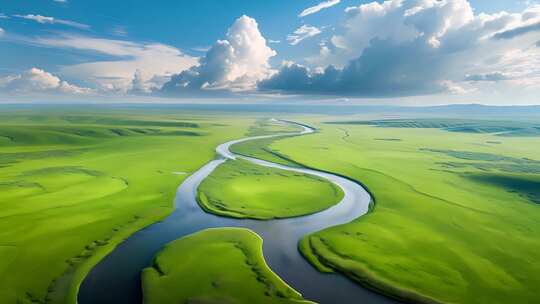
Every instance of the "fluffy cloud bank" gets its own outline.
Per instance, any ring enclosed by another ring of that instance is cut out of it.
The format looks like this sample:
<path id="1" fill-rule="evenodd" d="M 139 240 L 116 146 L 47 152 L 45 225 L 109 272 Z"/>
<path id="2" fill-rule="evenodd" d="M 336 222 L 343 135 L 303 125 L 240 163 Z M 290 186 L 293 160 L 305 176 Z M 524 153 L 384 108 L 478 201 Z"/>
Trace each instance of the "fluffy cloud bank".
<path id="1" fill-rule="evenodd" d="M 163 87 L 161 92 L 167 94 L 191 93 L 195 94 L 222 91 L 248 91 L 254 89 L 257 82 L 270 76 L 272 72 L 269 62 L 270 58 L 276 55 L 275 51 L 268 47 L 265 39 L 259 31 L 257 22 L 252 18 L 244 15 L 237 19 L 228 30 L 224 40 L 219 40 L 211 47 L 200 61 L 199 65 L 173 76 Z"/>
<path id="2" fill-rule="evenodd" d="M 301 65 L 288 63 L 281 68 L 280 72 L 259 83 L 259 88 L 265 90 L 296 93 L 365 96 L 399 96 L 431 94 L 442 92 L 465 92 L 458 82 L 505 80 L 499 75 L 494 74 L 494 70 L 515 79 L 537 73 L 540 68 L 531 61 L 527 72 L 523 71 L 523 58 L 537 54 L 539 49 L 531 46 L 538 41 L 540 7 L 534 6 L 519 14 L 512 14 L 504 12 L 491 15 L 475 13 L 467 0 L 391 0 L 380 3 L 374 2 L 346 9 L 344 26 L 341 32 L 331 37 L 330 42 L 322 45 L 320 55 L 315 62 L 325 63 L 326 68 L 310 69 Z M 520 57 L 509 55 L 520 49 Z M 476 76 L 465 79 L 467 74 Z"/>
<path id="3" fill-rule="evenodd" d="M 58 93 L 75 95 L 82 94 L 87 94 L 92 92 L 92 90 L 74 85 L 62 80 L 56 76 L 43 70 L 36 68 L 32 68 L 18 75 L 11 75 L 1 78 L 0 79 L 0 90 L 10 93 L 22 93 L 26 94 L 31 93 L 49 93 L 54 94 Z"/>
<path id="4" fill-rule="evenodd" d="M 60 69 L 62 74 L 91 84 L 100 91 L 122 94 L 131 93 L 148 93 L 161 87 L 174 73 L 188 69 L 197 64 L 197 59 L 184 54 L 178 49 L 168 45 L 157 43 L 138 43 L 130 41 L 98 38 L 79 35 L 61 35 L 54 37 L 42 37 L 33 39 L 27 42 L 35 45 L 65 49 L 77 50 L 86 53 L 103 55 L 109 57 L 105 60 L 94 61 L 66 66 Z"/>
<path id="5" fill-rule="evenodd" d="M 456 94 L 496 93 L 505 90 L 523 91 L 532 87 L 532 97 L 540 88 L 540 5 L 532 6 L 519 13 L 475 13 L 468 0 L 386 0 L 345 8 L 340 23 L 317 27 L 305 24 L 286 37 L 288 44 L 296 45 L 309 38 L 313 42 L 318 39 L 319 51 L 313 47 L 295 48 L 293 53 L 298 62 L 287 61 L 280 67 L 271 67 L 270 61 L 276 54 L 261 33 L 255 20 L 243 15 L 233 23 L 222 40 L 216 41 L 211 47 L 197 50 L 204 56 L 199 58 L 190 56 L 173 46 L 157 43 L 98 38 L 94 36 L 58 32 L 36 37 L 13 35 L 10 30 L 1 40 L 89 55 L 88 60 L 60 67 L 57 72 L 63 78 L 90 86 L 93 92 L 117 94 L 151 95 L 179 97 L 203 96 L 218 97 L 232 93 L 288 94 L 329 95 L 352 97 L 396 97 L 445 93 Z M 72 85 L 45 71 L 33 69 L 20 74 L 0 78 L 0 89 L 11 92 L 64 92 L 72 94 L 83 94 L 91 90 Z M 340 3 L 330 0 L 304 10 L 300 16 L 308 16 Z M 38 15 L 27 15 L 19 17 L 42 23 L 59 23 L 66 21 Z"/>

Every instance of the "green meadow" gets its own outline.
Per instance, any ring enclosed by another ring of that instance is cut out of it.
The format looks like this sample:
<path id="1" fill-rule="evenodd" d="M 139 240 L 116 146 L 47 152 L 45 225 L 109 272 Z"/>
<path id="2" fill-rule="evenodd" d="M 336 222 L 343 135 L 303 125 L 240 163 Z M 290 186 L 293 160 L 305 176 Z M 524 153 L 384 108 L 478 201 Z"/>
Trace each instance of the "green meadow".
<path id="1" fill-rule="evenodd" d="M 538 303 L 540 298 L 537 288 L 540 284 L 540 196 L 540 138 L 536 132 L 538 124 L 503 121 L 430 120 L 344 121 L 343 117 L 304 118 L 303 122 L 310 123 L 320 129 L 313 135 L 269 141 L 236 147 L 245 154 L 274 159 L 276 155 L 304 165 L 341 174 L 364 184 L 374 197 L 375 203 L 370 213 L 348 224 L 330 228 L 303 238 L 299 247 L 306 258 L 323 272 L 339 272 L 364 285 L 391 296 L 421 303 Z"/>
<path id="2" fill-rule="evenodd" d="M 256 234 L 248 229 L 238 228 L 215 228 L 201 231 L 170 243 L 156 256 L 152 267 L 144 269 L 142 275 L 143 284 L 144 303 L 149 304 L 195 303 L 310 303 L 278 277 L 266 264 L 262 252 L 262 239 Z"/>
<path id="3" fill-rule="evenodd" d="M 393 297 L 421 303 L 538 303 L 540 299 L 536 289 L 540 284 L 540 183 L 540 125 L 535 121 L 444 119 L 416 119 L 370 120 L 340 116 L 304 115 L 294 119 L 318 127 L 315 134 L 245 142 L 231 147 L 234 152 L 292 166 L 307 166 L 346 176 L 364 184 L 375 199 L 369 214 L 347 224 L 331 228 L 303 237 L 298 249 L 320 271 L 341 273 L 357 282 Z M 184 110 L 94 109 L 57 108 L 41 110 L 7 109 L 0 114 L 0 299 L 7 303 L 75 303 L 79 285 L 90 269 L 132 233 L 171 214 L 176 189 L 187 176 L 215 157 L 215 146 L 240 137 L 298 131 L 295 126 L 274 124 L 257 116 Z M 157 256 L 153 265 L 142 272 L 145 303 L 305 303 L 302 297 L 269 269 L 262 255 L 262 239 L 247 229 L 221 228 L 203 231 L 172 242 Z M 344 193 L 336 186 L 313 176 L 258 166 L 243 160 L 225 162 L 203 181 L 198 192 L 199 203 L 207 211 L 228 217 L 268 219 L 305 215 L 325 209 L 340 201 Z"/>
<path id="4" fill-rule="evenodd" d="M 87 272 L 120 242 L 134 232 L 167 216 L 173 209 L 173 199 L 177 188 L 184 178 L 215 157 L 214 148 L 222 142 L 244 136 L 254 121 L 233 116 L 148 110 L 101 110 L 49 109 L 41 112 L 36 110 L 3 111 L 0 118 L 0 298 L 2 303 L 75 303 L 78 287 Z"/>
<path id="5" fill-rule="evenodd" d="M 202 208 L 209 212 L 224 216 L 239 218 L 268 219 L 300 216 L 317 212 L 327 208 L 339 202 L 343 196 L 342 190 L 333 184 L 321 178 L 309 175 L 256 165 L 244 160 L 230 160 L 221 165 L 202 182 L 198 190 L 198 201 Z"/>

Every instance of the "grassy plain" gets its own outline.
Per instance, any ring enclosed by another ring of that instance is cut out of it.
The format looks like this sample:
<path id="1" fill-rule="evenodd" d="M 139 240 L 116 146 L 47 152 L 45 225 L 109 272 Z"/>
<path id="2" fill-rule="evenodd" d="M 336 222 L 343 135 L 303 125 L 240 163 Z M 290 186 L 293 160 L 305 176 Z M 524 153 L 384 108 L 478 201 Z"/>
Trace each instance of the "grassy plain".
<path id="1" fill-rule="evenodd" d="M 303 119 L 321 129 L 314 135 L 277 140 L 264 147 L 236 147 L 245 154 L 255 154 L 260 157 L 269 151 L 278 151 L 280 155 L 308 166 L 342 174 L 365 184 L 374 195 L 375 207 L 372 212 L 348 224 L 331 228 L 304 238 L 299 246 L 303 254 L 322 271 L 338 271 L 363 284 L 393 296 L 426 303 L 540 303 L 540 295 L 537 291 L 540 281 L 540 207 L 538 203 L 540 184 L 540 138 L 533 132 L 537 127 L 528 124 L 523 132 L 504 123 L 474 121 L 461 130 L 448 126 L 426 126 L 425 122 L 388 124 L 348 122 L 327 124 L 321 119 Z M 338 118 L 327 118 L 327 122 Z"/>
<path id="2" fill-rule="evenodd" d="M 321 178 L 305 174 L 292 172 L 274 168 L 262 167 L 241 159 L 239 160 L 230 160 L 221 165 L 208 177 L 202 182 L 198 190 L 198 202 L 207 211 L 224 216 L 240 218 L 268 219 L 292 217 L 314 213 L 327 208 L 339 202 L 343 196 L 342 190 L 333 184 Z"/>
<path id="3" fill-rule="evenodd" d="M 142 276 L 144 300 L 144 304 L 195 303 L 310 303 L 284 282 L 266 265 L 262 252 L 262 239 L 256 234 L 248 229 L 238 228 L 217 228 L 202 231 L 169 243 L 155 258 L 153 266 L 143 270 Z"/>
<path id="4" fill-rule="evenodd" d="M 78 287 L 87 272 L 105 255 L 130 234 L 168 215 L 173 210 L 173 199 L 177 187 L 184 178 L 215 156 L 214 147 L 224 141 L 244 136 L 254 120 L 231 116 L 214 116 L 209 114 L 146 110 L 78 109 L 35 110 L 5 110 L 0 116 L 0 303 L 75 303 Z"/>

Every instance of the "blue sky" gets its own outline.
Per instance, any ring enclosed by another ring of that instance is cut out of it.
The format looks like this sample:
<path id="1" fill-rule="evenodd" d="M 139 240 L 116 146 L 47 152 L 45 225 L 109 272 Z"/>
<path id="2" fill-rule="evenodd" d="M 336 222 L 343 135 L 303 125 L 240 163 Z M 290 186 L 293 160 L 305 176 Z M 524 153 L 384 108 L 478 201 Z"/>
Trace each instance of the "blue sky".
<path id="1" fill-rule="evenodd" d="M 392 0 L 384 2 L 341 0 L 288 1 L 284 0 L 262 1 L 245 0 L 211 1 L 120 1 L 37 0 L 33 1 L 10 1 L 0 9 L 0 101 L 65 100 L 91 100 L 96 98 L 142 100 L 209 98 L 237 98 L 260 100 L 318 99 L 361 102 L 420 103 L 480 102 L 485 103 L 538 103 L 540 71 L 536 42 L 540 43 L 540 13 L 537 1 L 487 0 Z M 511 38 L 499 39 L 497 34 L 513 30 Z"/>

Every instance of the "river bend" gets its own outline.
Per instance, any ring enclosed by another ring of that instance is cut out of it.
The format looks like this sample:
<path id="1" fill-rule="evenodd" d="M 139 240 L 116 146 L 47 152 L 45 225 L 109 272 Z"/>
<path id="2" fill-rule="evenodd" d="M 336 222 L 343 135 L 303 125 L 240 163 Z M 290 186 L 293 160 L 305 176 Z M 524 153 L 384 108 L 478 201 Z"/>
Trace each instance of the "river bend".
<path id="1" fill-rule="evenodd" d="M 78 304 L 138 304 L 142 302 L 142 295 L 140 274 L 142 269 L 151 265 L 153 257 L 169 242 L 203 229 L 217 227 L 244 227 L 253 230 L 263 238 L 263 250 L 266 261 L 272 270 L 307 299 L 323 304 L 337 303 L 344 304 L 350 303 L 377 304 L 396 302 L 363 287 L 339 274 L 325 274 L 318 271 L 302 257 L 297 248 L 298 241 L 305 235 L 333 226 L 347 223 L 367 213 L 371 199 L 370 195 L 360 184 L 336 175 L 311 169 L 291 167 L 250 157 L 239 155 L 229 151 L 232 145 L 242 142 L 267 138 L 305 135 L 315 132 L 313 128 L 293 122 L 279 121 L 281 123 L 295 124 L 303 128 L 301 132 L 249 137 L 227 142 L 218 146 L 215 150 L 220 157 L 209 162 L 184 180 L 178 189 L 175 200 L 175 211 L 164 220 L 151 225 L 135 233 L 118 246 L 92 269 L 81 285 L 78 296 Z M 228 160 L 239 158 L 244 159 L 258 165 L 313 175 L 326 179 L 340 187 L 344 193 L 343 199 L 336 205 L 317 213 L 301 217 L 263 221 L 247 219 L 236 219 L 223 217 L 204 212 L 196 201 L 197 189 L 201 182 L 218 166 Z"/>

